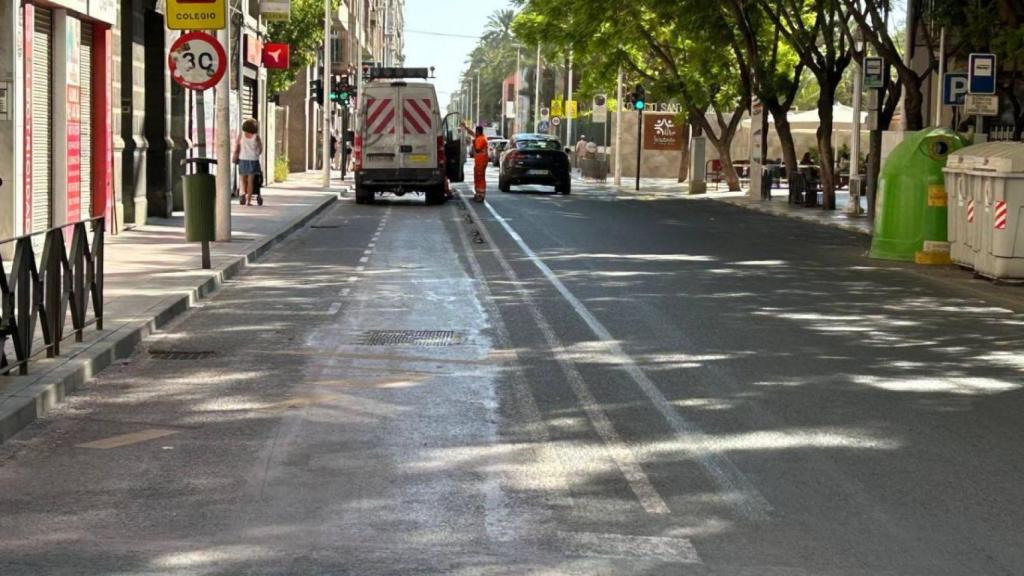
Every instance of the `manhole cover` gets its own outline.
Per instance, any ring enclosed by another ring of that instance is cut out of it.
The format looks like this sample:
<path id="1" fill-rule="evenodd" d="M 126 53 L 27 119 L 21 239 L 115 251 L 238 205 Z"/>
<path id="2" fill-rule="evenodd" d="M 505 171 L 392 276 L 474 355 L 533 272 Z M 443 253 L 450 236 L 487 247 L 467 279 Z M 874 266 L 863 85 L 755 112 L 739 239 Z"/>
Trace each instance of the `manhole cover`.
<path id="1" fill-rule="evenodd" d="M 462 339 L 458 332 L 447 330 L 372 330 L 364 332 L 360 340 L 360 344 L 370 346 L 408 345 L 423 346 L 448 346 L 460 343 Z"/>
<path id="2" fill-rule="evenodd" d="M 152 358 L 162 360 L 201 360 L 211 358 L 217 354 L 213 351 L 184 351 L 162 350 L 150 350 L 149 353 Z"/>

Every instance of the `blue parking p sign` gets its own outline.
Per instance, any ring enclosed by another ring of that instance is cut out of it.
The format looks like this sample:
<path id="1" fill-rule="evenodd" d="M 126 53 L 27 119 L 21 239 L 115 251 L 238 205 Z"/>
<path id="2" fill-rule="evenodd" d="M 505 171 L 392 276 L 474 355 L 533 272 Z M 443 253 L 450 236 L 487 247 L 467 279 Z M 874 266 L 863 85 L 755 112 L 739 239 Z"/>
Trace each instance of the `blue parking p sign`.
<path id="1" fill-rule="evenodd" d="M 948 73 L 944 75 L 943 90 L 943 104 L 947 106 L 960 106 L 964 104 L 966 96 L 968 92 L 968 75 L 963 73 Z"/>
<path id="2" fill-rule="evenodd" d="M 996 90 L 996 58 L 994 54 L 976 53 L 972 53 L 969 57 L 969 66 L 968 73 L 969 77 L 968 90 L 969 94 L 995 94 Z"/>

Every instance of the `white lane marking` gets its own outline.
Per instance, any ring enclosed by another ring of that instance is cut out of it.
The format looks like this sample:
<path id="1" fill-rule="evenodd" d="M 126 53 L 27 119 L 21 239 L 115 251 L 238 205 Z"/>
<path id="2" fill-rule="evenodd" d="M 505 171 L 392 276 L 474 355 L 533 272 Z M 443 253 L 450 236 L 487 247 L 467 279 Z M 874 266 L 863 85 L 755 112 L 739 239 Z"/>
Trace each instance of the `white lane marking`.
<path id="1" fill-rule="evenodd" d="M 332 303 L 327 312 L 327 315 L 336 315 L 340 310 L 342 306 L 341 302 Z"/>
<path id="2" fill-rule="evenodd" d="M 360 258 L 359 262 L 364 264 L 368 262 L 369 258 L 366 256 L 364 256 Z"/>
<path id="3" fill-rule="evenodd" d="M 342 289 L 341 289 L 338 294 L 339 297 L 347 297 L 350 293 L 351 289 L 347 287 Z"/>
<path id="4" fill-rule="evenodd" d="M 356 272 L 362 272 L 365 270 L 365 266 L 357 266 L 355 269 Z"/>
<path id="5" fill-rule="evenodd" d="M 691 541 L 683 538 L 657 537 L 558 531 L 555 535 L 555 540 L 565 552 L 575 555 L 632 559 L 651 559 L 672 562 L 698 564 L 703 563 Z"/>
<path id="6" fill-rule="evenodd" d="M 368 250 L 364 250 L 364 255 L 368 256 L 373 254 L 373 250 L 371 249 L 366 249 Z"/>
<path id="7" fill-rule="evenodd" d="M 159 429 L 148 429 L 140 431 L 114 436 L 77 445 L 79 448 L 102 449 L 110 449 L 122 447 L 139 443 L 179 433 L 175 430 Z"/>
<path id="8" fill-rule="evenodd" d="M 352 275 L 345 280 L 350 283 L 355 283 L 359 278 L 358 276 Z"/>
<path id="9" fill-rule="evenodd" d="M 638 386 L 668 423 L 679 438 L 692 443 L 695 438 L 708 438 L 699 428 L 681 415 L 631 357 L 626 353 L 607 329 L 565 285 L 500 214 L 494 208 L 491 203 L 484 203 L 488 210 L 519 247 L 584 321 L 610 354 Z M 695 456 L 710 478 L 737 510 L 742 515 L 753 521 L 767 521 L 773 507 L 753 485 L 728 457 L 715 451 L 704 441 L 695 444 Z"/>
<path id="10" fill-rule="evenodd" d="M 368 244 L 368 248 L 375 248 L 376 244 L 376 242 L 371 242 Z"/>
<path id="11" fill-rule="evenodd" d="M 522 283 L 515 272 L 493 242 L 486 228 L 481 226 L 480 231 L 499 264 L 516 287 L 534 322 L 540 330 L 550 350 L 554 352 L 555 360 L 606 448 L 607 454 L 619 469 L 646 512 L 653 514 L 669 514 L 670 509 L 641 467 L 633 451 L 624 443 L 605 412 L 590 392 L 585 381 L 573 362 L 558 352 L 566 349 L 536 304 L 530 292 Z M 474 219 L 478 219 L 472 206 L 467 204 L 470 210 L 474 211 Z"/>

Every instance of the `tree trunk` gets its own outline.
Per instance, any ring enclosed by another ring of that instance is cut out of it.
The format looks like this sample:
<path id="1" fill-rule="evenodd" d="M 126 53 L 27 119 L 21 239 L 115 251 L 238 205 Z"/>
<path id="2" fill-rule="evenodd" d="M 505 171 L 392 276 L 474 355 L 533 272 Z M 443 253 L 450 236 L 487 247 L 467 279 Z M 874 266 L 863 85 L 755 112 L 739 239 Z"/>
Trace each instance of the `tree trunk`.
<path id="1" fill-rule="evenodd" d="M 690 152 L 690 127 L 689 123 L 684 123 L 680 128 L 682 139 L 682 144 L 680 158 L 680 165 L 678 173 L 678 182 L 682 183 L 687 181 L 689 172 Z"/>
<path id="2" fill-rule="evenodd" d="M 741 190 L 739 177 L 732 163 L 731 152 L 731 142 L 732 138 L 713 139 L 709 138 L 712 143 L 718 152 L 722 168 L 723 175 L 728 185 L 729 191 L 735 192 Z"/>
<path id="3" fill-rule="evenodd" d="M 798 159 L 791 127 L 787 117 L 788 108 L 780 105 L 769 105 L 769 110 L 775 119 L 775 128 L 782 150 L 784 163 L 786 167 L 787 179 L 792 182 L 793 175 L 798 174 Z"/>
<path id="4" fill-rule="evenodd" d="M 834 97 L 830 97 L 833 91 L 823 86 L 818 104 L 818 109 L 820 124 L 817 130 L 817 140 L 819 151 L 819 164 L 821 185 L 823 200 L 822 208 L 826 210 L 832 210 L 836 209 L 834 161 L 834 153 L 831 140 L 833 129 L 833 105 Z"/>
<path id="5" fill-rule="evenodd" d="M 866 168 L 867 186 L 867 214 L 869 221 L 874 222 L 876 208 L 876 204 L 878 181 L 881 165 L 880 160 L 880 156 L 882 145 L 882 130 L 871 130 L 869 136 L 869 151 Z"/>
<path id="6" fill-rule="evenodd" d="M 923 129 L 924 125 L 923 110 L 924 99 L 921 90 L 921 81 L 918 77 L 916 81 L 904 82 L 904 88 L 903 92 L 905 96 L 904 103 L 904 123 L 907 131 L 917 131 Z"/>

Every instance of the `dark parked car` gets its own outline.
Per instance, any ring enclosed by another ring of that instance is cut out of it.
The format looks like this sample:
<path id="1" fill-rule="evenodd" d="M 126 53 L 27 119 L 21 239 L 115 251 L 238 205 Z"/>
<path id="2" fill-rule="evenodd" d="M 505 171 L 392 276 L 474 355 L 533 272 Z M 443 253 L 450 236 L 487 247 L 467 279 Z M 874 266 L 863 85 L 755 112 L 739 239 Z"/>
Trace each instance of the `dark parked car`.
<path id="1" fill-rule="evenodd" d="M 500 167 L 500 159 L 501 155 L 506 149 L 509 142 L 507 139 L 502 139 L 490 139 L 488 145 L 488 153 L 490 158 L 490 162 L 496 167 Z"/>
<path id="2" fill-rule="evenodd" d="M 513 185 L 534 184 L 554 186 L 556 193 L 569 194 L 571 190 L 570 165 L 568 156 L 562 149 L 561 143 L 556 138 L 542 134 L 523 133 L 515 135 L 509 143 L 506 151 L 501 158 L 499 177 L 499 191 L 508 192 Z"/>

